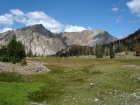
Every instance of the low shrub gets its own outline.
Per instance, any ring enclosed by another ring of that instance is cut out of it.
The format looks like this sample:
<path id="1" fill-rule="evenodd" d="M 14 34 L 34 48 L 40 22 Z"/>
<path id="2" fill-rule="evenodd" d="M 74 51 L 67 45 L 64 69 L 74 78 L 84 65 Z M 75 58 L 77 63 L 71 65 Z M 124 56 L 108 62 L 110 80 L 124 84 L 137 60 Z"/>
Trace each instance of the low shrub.
<path id="1" fill-rule="evenodd" d="M 26 59 L 24 59 L 26 58 L 22 59 L 21 64 L 21 66 L 27 65 Z"/>
<path id="2" fill-rule="evenodd" d="M 10 60 L 8 56 L 4 55 L 5 56 L 0 57 L 0 61 L 5 62 L 9 62 L 9 60 Z"/>

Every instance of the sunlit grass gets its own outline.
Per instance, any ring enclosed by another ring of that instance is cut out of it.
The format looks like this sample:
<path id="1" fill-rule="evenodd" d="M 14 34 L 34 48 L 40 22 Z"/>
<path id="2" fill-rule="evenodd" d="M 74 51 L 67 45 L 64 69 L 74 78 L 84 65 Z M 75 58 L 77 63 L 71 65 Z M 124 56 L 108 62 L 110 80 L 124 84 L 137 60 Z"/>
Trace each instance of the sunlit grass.
<path id="1" fill-rule="evenodd" d="M 135 74 L 140 74 L 140 70 L 132 68 L 125 68 L 124 65 L 128 65 L 133 64 L 139 66 L 140 64 L 140 59 L 113 59 L 105 58 L 101 59 L 89 58 L 85 58 L 74 57 L 70 58 L 44 58 L 38 59 L 34 58 L 32 59 L 28 59 L 28 61 L 43 62 L 51 71 L 47 73 L 41 74 L 27 75 L 23 75 L 15 73 L 0 73 L 0 101 L 2 105 L 4 104 L 13 105 L 27 104 L 31 102 L 35 102 L 54 105 L 91 105 L 97 105 L 103 103 L 109 105 L 118 105 L 122 103 L 126 104 L 136 101 L 130 94 L 134 93 L 139 91 L 140 86 L 140 82 L 137 78 L 139 76 L 131 76 Z M 90 83 L 94 84 L 91 88 Z"/>

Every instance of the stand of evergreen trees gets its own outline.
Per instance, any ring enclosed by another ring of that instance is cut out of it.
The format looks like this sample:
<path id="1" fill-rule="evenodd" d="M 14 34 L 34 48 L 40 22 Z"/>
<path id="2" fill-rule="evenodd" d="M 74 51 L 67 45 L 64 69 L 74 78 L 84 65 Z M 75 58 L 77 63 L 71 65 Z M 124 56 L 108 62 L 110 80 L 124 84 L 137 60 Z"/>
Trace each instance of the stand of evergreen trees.
<path id="1" fill-rule="evenodd" d="M 12 38 L 12 39 L 7 46 L 2 46 L 0 50 L 0 61 L 5 62 L 10 62 L 14 63 L 21 62 L 23 58 L 24 59 L 26 56 L 26 55 L 24 47 L 21 42 L 16 40 L 16 38 Z"/>
<path id="2" fill-rule="evenodd" d="M 56 53 L 57 54 L 52 56 L 61 57 L 66 57 L 73 56 L 77 56 L 77 57 L 81 55 L 95 55 L 95 51 L 94 51 L 93 47 L 86 46 L 72 45 L 74 46 L 69 46 L 69 47 L 60 51 Z"/>
<path id="3" fill-rule="evenodd" d="M 106 50 L 102 45 L 96 44 L 96 46 L 95 47 L 85 46 L 80 46 L 76 45 L 70 46 L 67 48 L 60 51 L 56 53 L 57 54 L 52 56 L 61 57 L 65 57 L 74 56 L 78 56 L 76 57 L 83 55 L 84 56 L 89 55 L 93 55 L 97 57 L 95 58 L 102 58 L 104 56 L 110 56 L 110 58 L 114 58 L 115 56 L 115 51 L 113 50 L 113 46 L 111 45 L 110 44 Z"/>
<path id="4" fill-rule="evenodd" d="M 103 49 L 101 45 L 96 44 L 96 58 L 102 58 L 103 56 Z"/>
<path id="5" fill-rule="evenodd" d="M 125 51 L 134 51 L 134 47 L 137 45 L 140 45 L 140 29 L 135 32 L 122 39 L 112 42 L 108 44 L 103 45 L 103 47 L 107 49 L 108 48 L 110 47 L 107 47 L 111 45 L 112 46 L 114 51 L 116 52 L 114 53 L 117 53 Z"/>

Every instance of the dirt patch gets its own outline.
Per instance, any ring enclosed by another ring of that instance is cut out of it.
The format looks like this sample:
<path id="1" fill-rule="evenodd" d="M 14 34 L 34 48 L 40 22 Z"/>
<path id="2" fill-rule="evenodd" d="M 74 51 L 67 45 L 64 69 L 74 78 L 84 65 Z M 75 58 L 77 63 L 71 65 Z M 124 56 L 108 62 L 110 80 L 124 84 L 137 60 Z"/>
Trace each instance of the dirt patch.
<path id="1" fill-rule="evenodd" d="M 47 67 L 46 69 L 46 65 L 45 67 L 43 63 L 28 62 L 27 65 L 23 66 L 20 66 L 22 65 L 18 63 L 16 64 L 8 63 L 0 62 L 0 72 L 6 71 L 9 72 L 17 72 L 23 74 L 35 74 L 43 72 L 47 72 L 50 71 Z"/>

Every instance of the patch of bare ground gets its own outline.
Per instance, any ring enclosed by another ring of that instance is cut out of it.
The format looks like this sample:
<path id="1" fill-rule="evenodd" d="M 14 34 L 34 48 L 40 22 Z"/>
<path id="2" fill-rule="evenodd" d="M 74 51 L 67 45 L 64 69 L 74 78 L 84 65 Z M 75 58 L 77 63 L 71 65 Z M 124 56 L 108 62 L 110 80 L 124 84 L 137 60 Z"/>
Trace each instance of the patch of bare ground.
<path id="1" fill-rule="evenodd" d="M 0 72 L 16 72 L 22 74 L 34 74 L 46 72 L 50 71 L 47 67 L 46 69 L 46 65 L 45 67 L 43 63 L 29 62 L 28 61 L 27 65 L 21 66 L 21 64 L 20 63 L 14 64 L 10 63 L 0 62 Z"/>

